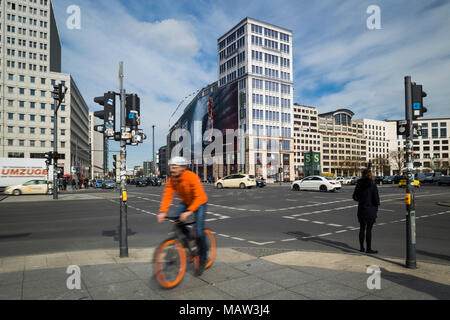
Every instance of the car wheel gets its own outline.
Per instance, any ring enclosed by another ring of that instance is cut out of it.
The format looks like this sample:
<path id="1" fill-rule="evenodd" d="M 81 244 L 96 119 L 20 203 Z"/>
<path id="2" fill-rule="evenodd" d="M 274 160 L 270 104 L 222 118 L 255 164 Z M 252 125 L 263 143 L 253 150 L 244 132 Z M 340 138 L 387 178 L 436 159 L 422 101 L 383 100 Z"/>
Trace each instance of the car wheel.
<path id="1" fill-rule="evenodd" d="M 217 189 L 223 189 L 223 185 L 220 183 L 217 184 Z"/>
<path id="2" fill-rule="evenodd" d="M 20 196 L 21 195 L 21 191 L 17 189 L 13 191 L 13 195 L 16 196 Z"/>
<path id="3" fill-rule="evenodd" d="M 325 185 L 321 185 L 323 186 L 320 186 L 319 190 L 321 191 L 319 192 L 327 192 L 328 190 L 326 186 Z"/>
<path id="4" fill-rule="evenodd" d="M 244 183 L 241 183 L 240 185 L 240 189 L 245 189 L 246 187 Z"/>
<path id="5" fill-rule="evenodd" d="M 297 185 L 294 185 L 293 190 L 296 191 L 300 191 L 300 189 L 299 185 L 295 184 Z"/>

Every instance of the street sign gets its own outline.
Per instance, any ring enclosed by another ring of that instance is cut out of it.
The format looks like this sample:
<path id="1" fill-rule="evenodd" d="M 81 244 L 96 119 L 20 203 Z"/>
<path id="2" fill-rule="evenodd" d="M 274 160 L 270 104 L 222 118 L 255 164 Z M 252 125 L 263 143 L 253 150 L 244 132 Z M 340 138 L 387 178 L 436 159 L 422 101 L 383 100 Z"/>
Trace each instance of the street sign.
<path id="1" fill-rule="evenodd" d="M 401 120 L 397 122 L 397 135 L 400 136 L 407 136 L 408 134 L 408 122 L 405 120 Z"/>

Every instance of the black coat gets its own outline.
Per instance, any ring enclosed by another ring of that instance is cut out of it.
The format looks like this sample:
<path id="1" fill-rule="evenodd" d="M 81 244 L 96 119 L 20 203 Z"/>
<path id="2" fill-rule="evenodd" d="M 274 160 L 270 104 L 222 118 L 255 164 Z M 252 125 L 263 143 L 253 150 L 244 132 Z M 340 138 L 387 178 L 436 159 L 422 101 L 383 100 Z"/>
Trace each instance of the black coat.
<path id="1" fill-rule="evenodd" d="M 378 208 L 380 205 L 380 200 L 377 186 L 374 182 L 368 179 L 360 179 L 357 183 L 353 196 L 353 199 L 359 203 L 358 210 L 358 216 L 359 220 L 374 222 L 378 216 Z"/>

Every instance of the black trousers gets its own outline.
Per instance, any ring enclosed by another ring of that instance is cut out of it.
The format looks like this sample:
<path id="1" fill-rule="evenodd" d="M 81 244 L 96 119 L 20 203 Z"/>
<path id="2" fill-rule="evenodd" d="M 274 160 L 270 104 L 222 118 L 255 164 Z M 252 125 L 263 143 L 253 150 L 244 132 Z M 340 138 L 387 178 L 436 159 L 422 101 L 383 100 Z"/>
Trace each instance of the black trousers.
<path id="1" fill-rule="evenodd" d="M 372 249 L 372 229 L 375 222 L 376 221 L 366 221 L 360 220 L 360 231 L 359 236 L 360 244 L 361 248 L 364 248 L 364 240 L 366 240 L 367 247 L 368 251 Z"/>

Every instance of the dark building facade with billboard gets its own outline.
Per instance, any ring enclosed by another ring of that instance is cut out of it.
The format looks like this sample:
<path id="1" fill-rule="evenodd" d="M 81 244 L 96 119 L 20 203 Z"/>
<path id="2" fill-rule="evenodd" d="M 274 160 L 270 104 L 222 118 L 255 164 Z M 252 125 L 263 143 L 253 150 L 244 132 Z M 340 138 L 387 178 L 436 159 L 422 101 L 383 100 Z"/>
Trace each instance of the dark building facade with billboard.
<path id="1" fill-rule="evenodd" d="M 196 173 L 204 180 L 211 176 L 216 178 L 239 172 L 238 157 L 239 140 L 237 136 L 230 136 L 227 145 L 227 131 L 236 133 L 239 126 L 239 122 L 238 118 L 239 112 L 238 83 L 235 82 L 223 87 L 219 88 L 216 82 L 205 88 L 190 102 L 177 122 L 170 130 L 167 139 L 168 144 L 167 157 L 170 158 L 175 155 L 178 155 L 190 159 L 192 164 L 191 169 Z M 181 137 L 177 136 L 177 129 L 183 129 L 190 134 L 190 154 L 180 154 L 176 148 L 183 140 Z M 220 130 L 223 139 L 220 148 L 215 148 L 211 154 L 213 158 L 205 157 L 205 151 L 211 150 L 211 144 L 219 141 L 216 135 Z M 212 130 L 216 130 L 214 135 Z"/>

